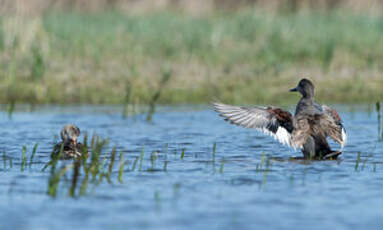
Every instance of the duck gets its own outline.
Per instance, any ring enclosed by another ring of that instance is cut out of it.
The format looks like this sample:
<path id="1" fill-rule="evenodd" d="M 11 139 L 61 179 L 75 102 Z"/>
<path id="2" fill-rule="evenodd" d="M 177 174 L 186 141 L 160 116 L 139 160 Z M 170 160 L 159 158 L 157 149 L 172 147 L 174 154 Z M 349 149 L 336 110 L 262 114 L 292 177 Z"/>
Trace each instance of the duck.
<path id="1" fill-rule="evenodd" d="M 228 105 L 217 102 L 213 103 L 215 111 L 227 121 L 232 124 L 261 131 L 272 136 L 283 144 L 302 151 L 304 159 L 331 160 L 337 159 L 347 142 L 347 134 L 341 118 L 338 112 L 334 109 L 326 105 L 321 105 L 315 102 L 314 85 L 309 79 L 302 78 L 296 87 L 289 90 L 291 92 L 297 92 L 302 96 L 296 106 L 295 113 L 293 116 L 289 111 L 273 106 L 255 106 L 251 107 Z M 327 140 L 329 137 L 341 145 L 341 149 L 337 151 L 332 150 Z"/>
<path id="2" fill-rule="evenodd" d="M 61 154 L 60 159 L 71 159 L 78 158 L 82 156 L 83 145 L 77 140 L 80 135 L 80 130 L 76 125 L 70 124 L 66 124 L 62 129 L 60 133 L 61 138 L 62 140 L 54 146 L 53 154 L 57 155 L 59 154 L 62 147 L 63 145 L 63 150 Z"/>

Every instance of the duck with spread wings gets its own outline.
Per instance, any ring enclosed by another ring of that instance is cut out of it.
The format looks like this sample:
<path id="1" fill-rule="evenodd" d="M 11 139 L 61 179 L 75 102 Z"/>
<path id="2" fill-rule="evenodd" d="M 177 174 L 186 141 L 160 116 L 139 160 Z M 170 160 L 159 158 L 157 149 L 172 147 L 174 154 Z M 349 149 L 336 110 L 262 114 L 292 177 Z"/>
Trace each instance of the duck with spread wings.
<path id="1" fill-rule="evenodd" d="M 314 97 L 314 85 L 309 79 L 301 79 L 297 87 L 289 90 L 293 92 L 299 92 L 302 96 L 297 105 L 294 116 L 289 112 L 277 107 L 270 106 L 266 107 L 258 106 L 251 107 L 235 106 L 218 103 L 212 103 L 216 111 L 230 123 L 247 128 L 253 128 L 264 132 L 274 137 L 283 144 L 296 148 L 301 149 L 305 159 L 336 159 L 341 153 L 341 151 L 332 151 L 327 141 L 327 137 L 331 138 L 336 142 L 340 144 L 343 150 L 347 138 L 346 132 L 339 114 L 333 109 L 325 105 L 320 105 L 315 102 Z"/>

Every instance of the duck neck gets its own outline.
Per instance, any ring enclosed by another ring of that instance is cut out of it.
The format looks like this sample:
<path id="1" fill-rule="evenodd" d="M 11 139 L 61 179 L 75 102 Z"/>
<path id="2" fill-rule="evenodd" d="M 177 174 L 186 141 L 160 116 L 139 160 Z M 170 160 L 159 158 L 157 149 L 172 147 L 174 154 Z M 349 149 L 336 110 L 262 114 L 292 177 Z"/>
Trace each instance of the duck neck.
<path id="1" fill-rule="evenodd" d="M 314 95 L 313 95 L 309 93 L 308 94 L 302 95 L 302 99 L 304 99 L 310 101 L 314 101 Z"/>
<path id="2" fill-rule="evenodd" d="M 312 107 L 314 105 L 314 101 L 312 97 L 302 97 L 299 101 L 296 108 L 295 113 L 295 115 L 299 114 L 303 112 L 304 113 L 308 107 L 309 108 Z"/>
<path id="3" fill-rule="evenodd" d="M 309 95 L 305 95 L 307 96 L 302 96 L 301 100 L 300 101 L 306 105 L 313 105 L 314 103 L 314 97 Z"/>

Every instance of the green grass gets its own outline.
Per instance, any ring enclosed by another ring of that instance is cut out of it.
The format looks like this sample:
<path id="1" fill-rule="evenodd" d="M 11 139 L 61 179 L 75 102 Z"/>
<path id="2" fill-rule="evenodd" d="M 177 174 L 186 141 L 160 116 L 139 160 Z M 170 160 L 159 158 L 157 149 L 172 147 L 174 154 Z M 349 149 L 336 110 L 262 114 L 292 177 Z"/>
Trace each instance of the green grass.
<path id="1" fill-rule="evenodd" d="M 286 92 L 303 76 L 312 78 L 316 84 L 319 99 L 332 102 L 372 102 L 383 97 L 383 48 L 383 17 L 337 10 L 323 12 L 306 10 L 296 14 L 275 14 L 261 9 L 235 12 L 213 12 L 205 15 L 195 16 L 173 11 L 166 11 L 137 15 L 120 13 L 116 11 L 93 13 L 65 12 L 48 13 L 34 20 L 22 20 L 18 27 L 12 26 L 12 18 L 0 16 L 0 103 L 62 103 L 125 104 L 135 102 L 149 104 L 155 97 L 165 70 L 171 70 L 172 77 L 161 92 L 161 97 L 156 99 L 156 103 L 205 103 L 215 99 L 235 103 L 287 103 L 295 101 L 297 97 Z"/>

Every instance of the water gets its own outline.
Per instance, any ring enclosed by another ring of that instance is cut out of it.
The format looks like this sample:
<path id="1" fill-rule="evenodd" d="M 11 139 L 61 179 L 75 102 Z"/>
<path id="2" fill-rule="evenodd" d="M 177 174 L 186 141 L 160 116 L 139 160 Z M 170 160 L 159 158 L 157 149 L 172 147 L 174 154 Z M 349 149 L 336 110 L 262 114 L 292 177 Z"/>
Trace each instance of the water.
<path id="1" fill-rule="evenodd" d="M 0 162 L 0 201 L 1 205 L 0 220 L 0 229 L 65 229 L 69 228 L 92 229 L 266 229 L 380 229 L 383 223 L 383 154 L 383 142 L 378 141 L 377 114 L 366 106 L 336 106 L 344 120 L 348 133 L 348 145 L 338 161 L 319 161 L 309 163 L 288 161 L 289 156 L 301 156 L 301 153 L 283 146 L 269 137 L 254 131 L 230 125 L 222 120 L 217 114 L 207 107 L 195 108 L 187 107 L 164 107 L 155 115 L 152 123 L 145 122 L 145 115 L 137 115 L 124 120 L 121 115 L 122 108 L 116 107 L 39 107 L 33 112 L 15 112 L 10 121 L 5 113 L 1 113 L 0 146 L 13 161 L 13 167 L 4 170 L 2 156 Z M 87 195 L 75 198 L 68 197 L 68 183 L 61 183 L 56 199 L 47 195 L 49 171 L 41 172 L 42 167 L 48 162 L 54 141 L 63 125 L 69 122 L 77 124 L 83 132 L 87 131 L 89 135 L 95 133 L 110 140 L 109 148 L 116 145 L 129 164 L 125 167 L 129 170 L 143 147 L 145 153 L 142 170 L 124 171 L 121 185 L 117 180 L 118 166 L 114 169 L 112 185 L 104 181 L 98 186 L 90 185 Z M 27 165 L 23 173 L 20 169 L 22 145 L 26 145 L 28 160 L 35 142 L 39 142 L 38 153 L 32 166 Z M 266 169 L 266 157 L 278 158 Z M 153 151 L 157 151 L 157 158 L 152 166 L 150 156 Z M 357 152 L 361 152 L 361 159 L 356 169 Z M 216 142 L 216 152 L 214 158 L 211 150 Z M 186 149 L 184 158 L 180 159 L 182 149 Z M 264 162 L 261 168 L 262 157 Z"/>

